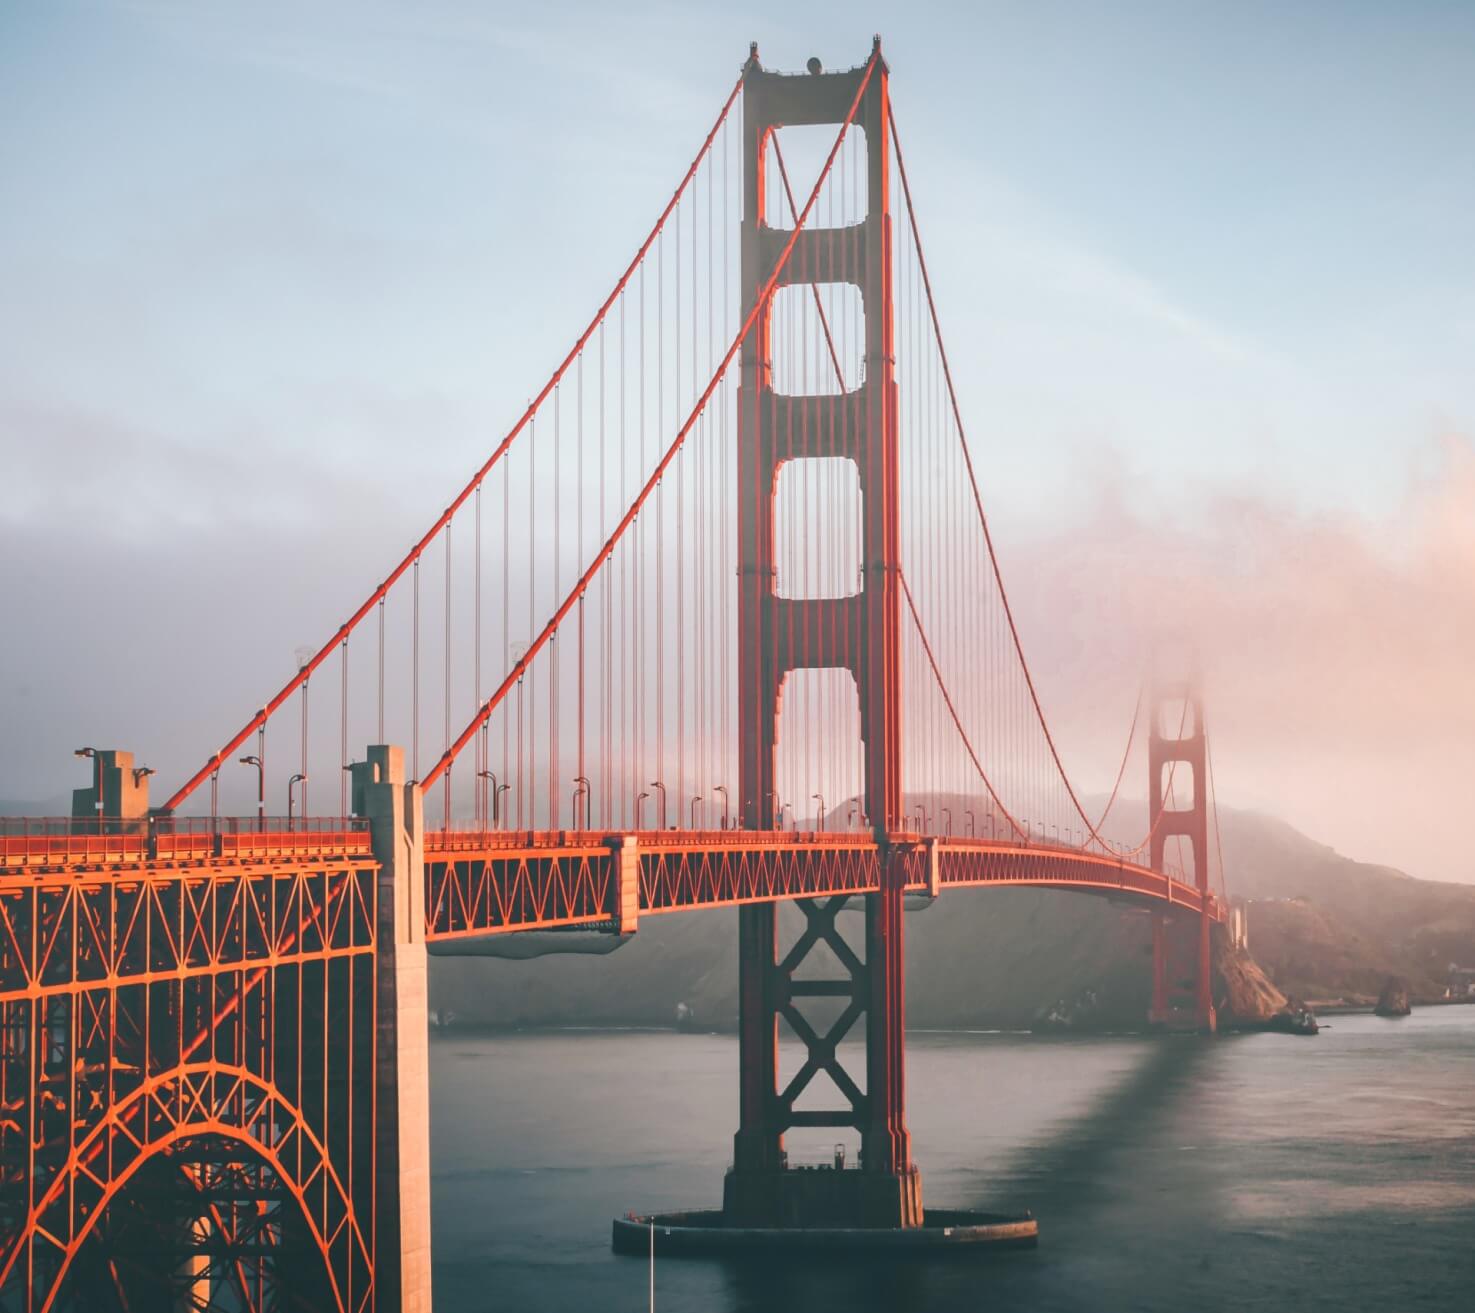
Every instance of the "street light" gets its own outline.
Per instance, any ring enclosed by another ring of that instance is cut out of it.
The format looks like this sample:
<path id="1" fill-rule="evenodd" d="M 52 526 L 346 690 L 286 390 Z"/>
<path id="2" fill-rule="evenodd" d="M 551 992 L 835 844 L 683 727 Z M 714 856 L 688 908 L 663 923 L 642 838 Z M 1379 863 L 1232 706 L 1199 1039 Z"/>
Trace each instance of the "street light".
<path id="1" fill-rule="evenodd" d="M 644 800 L 650 796 L 648 791 L 642 791 L 637 796 L 635 800 L 635 828 L 637 831 L 641 829 L 641 811 Z"/>
<path id="2" fill-rule="evenodd" d="M 660 790 L 659 828 L 663 830 L 667 829 L 667 791 L 663 783 L 659 781 L 652 781 L 649 787 Z"/>
<path id="3" fill-rule="evenodd" d="M 712 792 L 722 794 L 723 805 L 722 829 L 727 830 L 729 822 L 729 805 L 728 790 L 726 786 L 721 784 L 712 786 Z"/>
<path id="4" fill-rule="evenodd" d="M 257 801 L 258 821 L 258 831 L 265 832 L 264 768 L 260 755 L 249 755 L 238 758 L 240 764 L 253 765 L 258 771 L 258 797 Z"/>
<path id="5" fill-rule="evenodd" d="M 585 829 L 588 829 L 589 809 L 589 800 L 591 788 L 589 779 L 584 775 L 574 777 L 573 781 L 577 787 L 572 798 L 574 828 L 578 830 L 578 800 L 582 793 L 585 800 Z"/>
<path id="6" fill-rule="evenodd" d="M 288 789 L 287 825 L 289 831 L 293 829 L 293 814 L 294 786 L 300 782 L 305 785 L 308 779 L 307 775 L 299 772 L 292 775 L 289 780 Z M 305 824 L 305 788 L 303 792 L 304 802 L 304 811 L 303 818 Z"/>
<path id="7" fill-rule="evenodd" d="M 813 800 L 817 800 L 819 804 L 819 829 L 823 832 L 826 828 L 826 809 L 824 799 L 822 794 L 817 793 L 811 796 Z"/>
<path id="8" fill-rule="evenodd" d="M 499 795 L 500 790 L 495 772 L 487 769 L 477 771 L 478 780 L 491 780 L 491 799 L 490 822 L 493 827 L 497 824 Z M 481 809 L 484 820 L 487 816 L 487 785 L 483 783 L 480 787 L 482 804 Z"/>
<path id="9" fill-rule="evenodd" d="M 690 827 L 693 831 L 697 828 L 696 823 L 696 808 L 703 800 L 700 795 L 693 795 L 690 806 L 691 823 Z"/>
<path id="10" fill-rule="evenodd" d="M 975 813 L 971 808 L 964 811 L 968 821 L 968 828 L 967 833 L 968 837 L 976 837 Z"/>
<path id="11" fill-rule="evenodd" d="M 944 832 L 945 836 L 951 836 L 952 823 L 951 814 L 951 809 L 946 807 L 941 809 L 940 815 L 946 818 L 944 822 Z"/>
<path id="12" fill-rule="evenodd" d="M 507 814 L 505 805 L 499 808 L 499 797 L 512 789 L 511 784 L 501 784 L 494 789 L 493 796 L 493 815 L 499 825 L 503 822 L 500 818 L 505 818 Z"/>

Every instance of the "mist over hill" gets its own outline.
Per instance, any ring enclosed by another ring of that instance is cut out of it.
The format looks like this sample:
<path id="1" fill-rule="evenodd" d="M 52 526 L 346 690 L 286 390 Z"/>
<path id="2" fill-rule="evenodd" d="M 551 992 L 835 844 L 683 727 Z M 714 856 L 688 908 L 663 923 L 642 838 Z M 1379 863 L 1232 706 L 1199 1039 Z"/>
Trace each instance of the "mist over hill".
<path id="1" fill-rule="evenodd" d="M 1475 887 L 1418 880 L 1390 868 L 1351 861 L 1270 816 L 1220 809 L 1224 863 L 1231 898 L 1249 900 L 1249 951 L 1281 991 L 1302 999 L 1371 1001 L 1389 974 L 1406 976 L 1416 1002 L 1442 995 L 1449 962 L 1475 963 Z M 908 1024 L 915 1027 L 1023 1028 L 1057 1003 L 1095 994 L 1103 1021 L 1134 1026 L 1145 1016 L 1150 985 L 1149 916 L 1093 896 L 1010 888 L 954 893 L 906 917 Z M 553 956 L 526 961 L 434 959 L 431 968 L 432 1005 L 472 1025 L 670 1025 L 684 1003 L 703 1027 L 726 1030 L 737 1023 L 736 913 L 728 909 L 671 916 L 646 916 L 631 941 L 609 956 Z M 780 941 L 793 939 L 803 918 L 795 907 L 780 910 Z M 860 917 L 841 915 L 848 936 L 859 935 Z M 1129 833 L 1136 819 L 1127 813 L 1116 824 Z"/>

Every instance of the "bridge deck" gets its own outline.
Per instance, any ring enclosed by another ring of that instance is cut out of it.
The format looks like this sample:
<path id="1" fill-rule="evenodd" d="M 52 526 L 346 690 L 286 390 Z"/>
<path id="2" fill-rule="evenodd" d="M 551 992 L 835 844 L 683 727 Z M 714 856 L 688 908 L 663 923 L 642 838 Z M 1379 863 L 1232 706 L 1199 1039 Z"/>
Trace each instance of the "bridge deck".
<path id="1" fill-rule="evenodd" d="M 640 916 L 769 901 L 877 892 L 883 852 L 870 834 L 732 830 L 609 832 L 449 830 L 426 833 L 426 940 L 437 941 L 560 927 L 615 928 L 622 907 Z M 361 869 L 372 864 L 368 831 L 346 824 L 333 829 L 259 831 L 235 823 L 182 832 L 70 834 L 58 825 L 0 836 L 0 914 L 16 899 L 83 884 L 86 903 L 114 881 L 159 880 L 211 885 L 252 875 Z M 1027 886 L 1102 894 L 1146 907 L 1169 904 L 1197 914 L 1202 896 L 1192 884 L 1108 854 L 1061 845 L 907 834 L 891 836 L 910 893 L 932 895 L 967 887 Z M 1223 910 L 1209 894 L 1209 913 L 1218 920 Z"/>
<path id="2" fill-rule="evenodd" d="M 620 842 L 633 840 L 638 876 L 638 908 L 640 915 L 879 890 L 882 851 L 869 834 L 726 831 L 645 831 L 624 835 L 584 832 L 437 832 L 426 836 L 428 940 L 610 922 L 618 904 Z M 1196 913 L 1201 905 L 1199 890 L 1175 878 L 1107 854 L 1058 845 L 899 834 L 890 839 L 905 865 L 908 892 L 936 895 L 953 888 L 1028 885 L 1120 897 L 1142 905 L 1172 904 Z M 1220 918 L 1221 910 L 1209 894 L 1209 914 Z"/>

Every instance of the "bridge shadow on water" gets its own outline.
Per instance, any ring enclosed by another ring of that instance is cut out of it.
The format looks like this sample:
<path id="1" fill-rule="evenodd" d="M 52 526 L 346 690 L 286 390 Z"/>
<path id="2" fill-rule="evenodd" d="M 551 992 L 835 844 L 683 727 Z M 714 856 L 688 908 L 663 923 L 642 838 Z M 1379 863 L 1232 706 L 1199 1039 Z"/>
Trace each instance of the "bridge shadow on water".
<path id="1" fill-rule="evenodd" d="M 983 1209 L 1033 1212 L 1042 1225 L 1039 1249 L 996 1253 L 958 1251 L 902 1261 L 887 1255 L 734 1261 L 724 1264 L 733 1307 L 754 1313 L 815 1313 L 819 1310 L 902 1310 L 1001 1309 L 1064 1310 L 1178 1307 L 1169 1280 L 1144 1268 L 1136 1283 L 1137 1297 L 1124 1304 L 1109 1291 L 1134 1288 L 1129 1269 L 1134 1263 L 1158 1264 L 1171 1233 L 1213 1234 L 1212 1204 L 1183 1171 L 1195 1146 L 1165 1145 L 1162 1133 L 1201 1088 L 1214 1046 L 1195 1037 L 1172 1037 L 1153 1043 L 1142 1061 L 1084 1115 L 1062 1123 L 1056 1131 L 1011 1153 L 1002 1172 L 951 1168 L 949 1193 Z M 1210 1259 L 1178 1249 L 1181 1259 L 1203 1272 Z"/>
<path id="2" fill-rule="evenodd" d="M 1045 1141 L 1020 1148 L 1004 1173 L 978 1177 L 978 1188 L 1002 1206 L 1028 1208 L 1041 1218 L 1042 1228 L 1089 1221 L 1099 1209 L 1118 1204 L 1124 1164 L 1128 1171 L 1140 1165 L 1141 1151 L 1160 1137 L 1166 1117 L 1184 1105 L 1201 1082 L 1217 1041 L 1194 1036 L 1164 1037 L 1153 1043 L 1145 1060 L 1082 1116 L 1065 1123 Z"/>

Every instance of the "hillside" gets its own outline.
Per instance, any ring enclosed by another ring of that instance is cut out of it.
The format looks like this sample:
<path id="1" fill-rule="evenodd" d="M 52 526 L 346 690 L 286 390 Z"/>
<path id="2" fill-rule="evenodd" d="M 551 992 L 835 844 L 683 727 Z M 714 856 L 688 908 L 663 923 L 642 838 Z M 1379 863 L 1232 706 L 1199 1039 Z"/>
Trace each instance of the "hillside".
<path id="1" fill-rule="evenodd" d="M 1223 851 L 1232 896 L 1248 898 L 1250 952 L 1281 991 L 1300 998 L 1371 1000 L 1390 973 L 1407 977 L 1416 1002 L 1441 995 L 1449 961 L 1475 962 L 1475 887 L 1416 880 L 1395 870 L 1351 861 L 1271 817 L 1223 811 Z M 1149 985 L 1149 918 L 1101 899 L 1034 890 L 1004 889 L 948 898 L 907 916 L 908 1023 L 915 1027 L 1026 1027 L 1049 1008 L 1095 994 L 1094 1016 L 1100 1024 L 1136 1025 L 1145 1014 Z M 633 940 L 609 956 L 555 956 L 525 961 L 438 959 L 432 961 L 432 1003 L 471 1025 L 670 1025 L 683 1002 L 704 1026 L 729 1029 L 736 1021 L 736 913 L 718 911 L 645 919 Z M 793 938 L 801 915 L 790 906 L 781 915 L 781 937 Z"/>
<path id="2" fill-rule="evenodd" d="M 1250 813 L 1227 812 L 1222 817 L 1225 860 L 1233 896 L 1249 900 L 1249 946 L 1254 957 L 1283 991 L 1306 999 L 1373 1001 L 1390 973 L 1406 977 L 1416 1003 L 1442 995 L 1450 962 L 1475 963 L 1475 886 L 1418 880 L 1392 868 L 1352 861 L 1275 819 Z"/>

